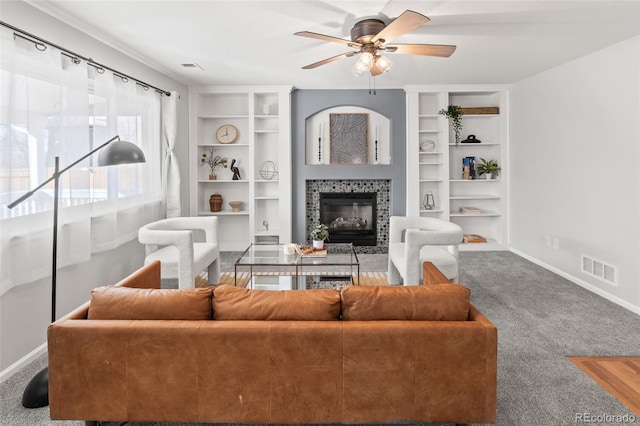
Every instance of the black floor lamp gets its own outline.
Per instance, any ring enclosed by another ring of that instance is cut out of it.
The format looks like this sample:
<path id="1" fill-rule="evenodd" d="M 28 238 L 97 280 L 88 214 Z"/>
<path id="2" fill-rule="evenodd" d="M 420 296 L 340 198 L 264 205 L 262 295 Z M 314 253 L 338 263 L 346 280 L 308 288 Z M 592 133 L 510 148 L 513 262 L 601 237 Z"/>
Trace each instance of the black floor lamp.
<path id="1" fill-rule="evenodd" d="M 131 142 L 121 141 L 119 136 L 115 136 L 63 169 L 59 171 L 59 157 L 55 156 L 55 170 L 51 177 L 7 206 L 10 210 L 32 196 L 37 191 L 53 180 L 54 182 L 53 236 L 52 271 L 51 307 L 51 322 L 56 321 L 56 284 L 57 262 L 57 239 L 59 192 L 59 177 L 64 173 L 80 162 L 103 148 L 98 157 L 98 166 L 105 166 L 145 162 L 145 156 L 141 149 Z M 22 400 L 22 405 L 27 408 L 37 408 L 49 405 L 48 373 L 48 367 L 42 370 L 33 377 L 25 389 Z"/>

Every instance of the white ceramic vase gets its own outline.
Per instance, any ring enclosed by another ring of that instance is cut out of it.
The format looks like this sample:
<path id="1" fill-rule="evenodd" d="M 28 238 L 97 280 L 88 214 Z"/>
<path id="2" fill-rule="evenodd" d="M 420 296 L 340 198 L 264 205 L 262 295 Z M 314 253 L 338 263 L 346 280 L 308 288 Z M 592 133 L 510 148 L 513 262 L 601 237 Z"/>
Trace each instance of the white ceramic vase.
<path id="1" fill-rule="evenodd" d="M 313 248 L 316 249 L 322 249 L 324 246 L 324 241 L 322 240 L 313 240 Z"/>

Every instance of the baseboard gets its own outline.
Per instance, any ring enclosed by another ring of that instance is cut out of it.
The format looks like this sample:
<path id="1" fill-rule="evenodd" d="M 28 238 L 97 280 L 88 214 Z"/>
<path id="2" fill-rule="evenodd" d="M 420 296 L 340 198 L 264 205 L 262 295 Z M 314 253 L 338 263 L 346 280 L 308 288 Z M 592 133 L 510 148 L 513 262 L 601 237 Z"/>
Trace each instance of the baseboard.
<path id="1" fill-rule="evenodd" d="M 640 316 L 640 307 L 632 304 L 593 285 L 588 283 L 583 280 L 565 272 L 559 269 L 515 249 L 511 248 L 510 251 L 515 254 L 528 260 L 552 272 L 557 274 L 579 286 L 584 288 L 618 305 Z"/>
<path id="2" fill-rule="evenodd" d="M 32 351 L 15 362 L 4 370 L 0 371 L 0 384 L 3 383 L 27 365 L 43 354 L 47 352 L 47 344 L 46 342 L 41 345 Z"/>

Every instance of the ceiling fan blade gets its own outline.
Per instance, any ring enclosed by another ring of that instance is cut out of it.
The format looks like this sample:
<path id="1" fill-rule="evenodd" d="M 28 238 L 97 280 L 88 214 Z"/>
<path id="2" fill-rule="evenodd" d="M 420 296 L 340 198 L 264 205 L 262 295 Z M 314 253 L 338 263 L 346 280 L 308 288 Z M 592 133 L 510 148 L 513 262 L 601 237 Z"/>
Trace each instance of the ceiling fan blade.
<path id="1" fill-rule="evenodd" d="M 359 48 L 363 46 L 359 43 L 348 40 L 322 34 L 306 31 L 295 32 L 294 35 L 300 36 L 332 42 L 344 44 L 350 47 Z"/>
<path id="2" fill-rule="evenodd" d="M 430 21 L 429 18 L 421 14 L 410 10 L 407 10 L 398 17 L 381 31 L 373 38 L 372 42 L 381 41 L 385 43 L 397 38 Z"/>
<path id="3" fill-rule="evenodd" d="M 346 52 L 342 54 L 338 55 L 310 64 L 301 68 L 305 69 L 312 69 L 332 62 L 343 58 L 353 56 L 358 53 L 354 51 L 355 52 Z"/>
<path id="4" fill-rule="evenodd" d="M 444 57 L 448 57 L 452 55 L 456 49 L 456 46 L 452 45 L 419 44 L 395 44 L 393 45 L 387 45 L 384 50 L 387 52 L 403 54 L 431 56 Z"/>

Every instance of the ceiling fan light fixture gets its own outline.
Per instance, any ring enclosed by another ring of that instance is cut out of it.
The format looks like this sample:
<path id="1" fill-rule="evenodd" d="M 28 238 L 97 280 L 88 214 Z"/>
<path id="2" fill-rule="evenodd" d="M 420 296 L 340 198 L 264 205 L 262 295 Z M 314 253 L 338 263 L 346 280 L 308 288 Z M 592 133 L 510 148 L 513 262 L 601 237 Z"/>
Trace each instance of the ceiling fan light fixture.
<path id="1" fill-rule="evenodd" d="M 383 56 L 378 56 L 375 61 L 375 67 L 382 73 L 386 72 L 390 69 L 393 64 L 387 57 Z"/>
<path id="2" fill-rule="evenodd" d="M 359 60 L 363 65 L 367 66 L 367 69 L 370 69 L 373 64 L 374 60 L 374 56 L 369 52 L 364 52 L 361 56 Z"/>
<path id="3" fill-rule="evenodd" d="M 367 72 L 368 72 L 371 67 L 370 63 L 368 67 L 365 63 L 364 65 L 359 59 L 354 65 L 352 69 L 352 73 L 357 77 L 359 77 L 363 75 Z"/>

